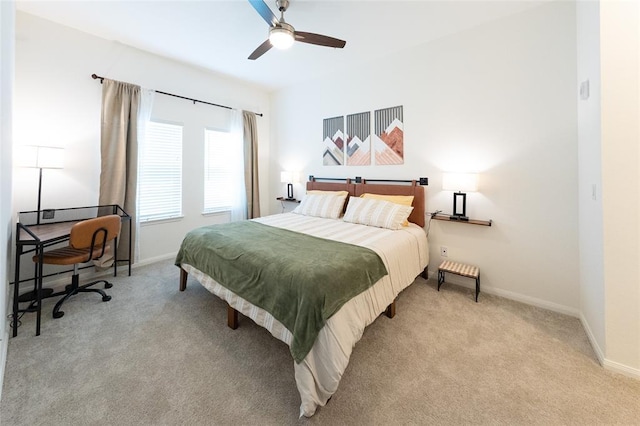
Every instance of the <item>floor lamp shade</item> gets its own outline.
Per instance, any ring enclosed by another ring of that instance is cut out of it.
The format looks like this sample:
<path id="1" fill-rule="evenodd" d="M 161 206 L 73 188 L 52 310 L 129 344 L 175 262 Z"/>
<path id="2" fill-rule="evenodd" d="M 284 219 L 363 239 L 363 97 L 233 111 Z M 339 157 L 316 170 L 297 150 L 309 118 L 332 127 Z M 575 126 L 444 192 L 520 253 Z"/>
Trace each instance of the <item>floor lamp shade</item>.
<path id="1" fill-rule="evenodd" d="M 454 191 L 453 198 L 453 213 L 451 217 L 456 219 L 465 220 L 467 219 L 466 212 L 466 192 L 474 192 L 478 190 L 478 175 L 474 173 L 444 173 L 443 178 L 443 189 L 446 190 Z"/>
<path id="2" fill-rule="evenodd" d="M 20 167 L 39 168 L 38 200 L 37 201 L 37 224 L 40 224 L 41 210 L 42 169 L 62 169 L 64 166 L 64 149 L 59 147 L 41 146 L 23 146 L 18 151 L 18 155 L 17 162 Z"/>
<path id="3" fill-rule="evenodd" d="M 64 149 L 59 147 L 39 146 L 24 146 L 19 149 L 18 165 L 22 167 L 27 167 L 45 169 L 60 169 L 64 168 Z"/>

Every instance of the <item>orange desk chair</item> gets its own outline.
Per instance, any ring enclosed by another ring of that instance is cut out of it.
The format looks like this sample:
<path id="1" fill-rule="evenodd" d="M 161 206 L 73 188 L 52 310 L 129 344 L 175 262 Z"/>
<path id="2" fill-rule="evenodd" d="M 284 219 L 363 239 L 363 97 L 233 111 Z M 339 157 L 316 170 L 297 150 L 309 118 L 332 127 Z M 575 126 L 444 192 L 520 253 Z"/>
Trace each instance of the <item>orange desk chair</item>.
<path id="1" fill-rule="evenodd" d="M 104 288 L 111 288 L 112 284 L 105 280 L 98 280 L 79 286 L 78 265 L 98 258 L 104 255 L 106 246 L 109 241 L 115 240 L 114 249 L 114 258 L 117 262 L 116 246 L 121 224 L 121 218 L 117 215 L 108 215 L 82 221 L 76 224 L 71 228 L 68 246 L 43 252 L 43 263 L 57 265 L 73 265 L 72 283 L 66 286 L 65 290 L 48 296 L 51 297 L 64 294 L 62 298 L 57 302 L 53 310 L 53 318 L 61 318 L 65 313 L 59 309 L 66 300 L 80 292 L 95 292 L 101 294 L 104 303 L 112 299 L 102 289 L 87 288 L 96 284 L 104 283 Z M 37 255 L 32 257 L 34 262 L 40 262 Z"/>

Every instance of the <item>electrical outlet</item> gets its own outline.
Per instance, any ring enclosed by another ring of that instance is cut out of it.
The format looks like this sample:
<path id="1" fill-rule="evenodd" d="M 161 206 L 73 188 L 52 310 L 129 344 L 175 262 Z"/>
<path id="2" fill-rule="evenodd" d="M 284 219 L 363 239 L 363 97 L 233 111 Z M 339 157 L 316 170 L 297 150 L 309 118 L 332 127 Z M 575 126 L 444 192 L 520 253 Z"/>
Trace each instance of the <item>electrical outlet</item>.
<path id="1" fill-rule="evenodd" d="M 448 255 L 448 248 L 444 246 L 441 246 L 440 248 L 440 252 L 442 257 L 447 257 Z"/>
<path id="2" fill-rule="evenodd" d="M 47 209 L 49 210 L 43 210 L 42 213 L 42 218 L 45 219 L 54 219 L 55 215 L 55 210 L 51 209 Z"/>

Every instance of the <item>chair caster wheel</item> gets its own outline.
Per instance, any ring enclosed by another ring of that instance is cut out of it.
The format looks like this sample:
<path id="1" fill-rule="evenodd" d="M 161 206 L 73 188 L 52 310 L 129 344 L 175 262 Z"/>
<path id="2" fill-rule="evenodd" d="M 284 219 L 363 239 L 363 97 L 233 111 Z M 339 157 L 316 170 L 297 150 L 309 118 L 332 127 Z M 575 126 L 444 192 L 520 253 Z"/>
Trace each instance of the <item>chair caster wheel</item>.
<path id="1" fill-rule="evenodd" d="M 104 288 L 112 288 L 113 286 L 114 285 L 108 282 L 106 282 L 104 286 Z"/>
<path id="2" fill-rule="evenodd" d="M 111 296 L 109 295 L 105 295 L 107 296 L 103 296 L 102 299 L 103 302 L 106 302 L 111 300 Z"/>
<path id="3" fill-rule="evenodd" d="M 62 311 L 56 311 L 58 312 L 53 312 L 53 318 L 57 319 L 62 317 L 64 316 L 64 312 Z"/>

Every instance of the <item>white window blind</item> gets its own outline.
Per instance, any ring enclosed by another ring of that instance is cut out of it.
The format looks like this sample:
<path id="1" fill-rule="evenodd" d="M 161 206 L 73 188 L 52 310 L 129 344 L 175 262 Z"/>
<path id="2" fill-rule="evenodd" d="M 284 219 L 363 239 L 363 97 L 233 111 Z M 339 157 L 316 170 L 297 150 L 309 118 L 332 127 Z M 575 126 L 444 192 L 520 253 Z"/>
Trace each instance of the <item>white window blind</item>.
<path id="1" fill-rule="evenodd" d="M 138 196 L 140 220 L 144 221 L 164 219 L 181 216 L 182 210 L 182 126 L 178 125 L 151 121 L 146 128 L 146 137 L 141 154 L 139 177 L 139 192 Z"/>
<path id="2" fill-rule="evenodd" d="M 240 190 L 239 182 L 237 182 L 237 170 L 238 165 L 237 154 L 238 147 L 234 147 L 232 133 L 205 129 L 204 186 L 204 212 L 212 212 L 226 210 L 231 210 L 237 196 L 236 191 Z"/>

